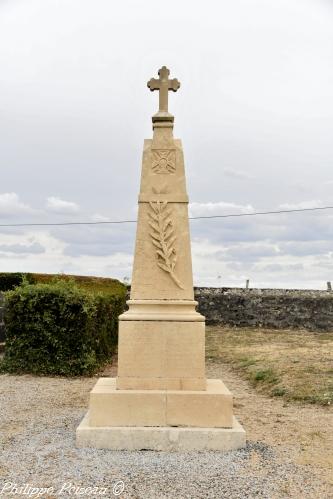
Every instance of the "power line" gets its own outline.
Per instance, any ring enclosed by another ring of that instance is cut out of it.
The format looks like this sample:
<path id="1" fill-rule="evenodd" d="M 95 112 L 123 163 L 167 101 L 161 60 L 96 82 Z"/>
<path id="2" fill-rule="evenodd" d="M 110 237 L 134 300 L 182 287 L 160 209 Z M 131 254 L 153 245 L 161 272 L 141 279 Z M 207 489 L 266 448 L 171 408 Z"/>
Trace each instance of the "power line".
<path id="1" fill-rule="evenodd" d="M 263 212 L 241 213 L 221 215 L 200 216 L 194 217 L 189 217 L 190 220 L 209 219 L 226 218 L 237 217 L 254 216 L 274 214 L 280 214 L 300 212 L 306 212 L 324 210 L 333 209 L 333 206 L 327 206 L 323 207 L 307 208 L 286 210 L 268 211 Z M 120 220 L 116 221 L 106 221 L 84 222 L 66 222 L 44 223 L 26 223 L 4 224 L 0 224 L 0 227 L 16 227 L 39 226 L 61 226 L 84 225 L 95 225 L 112 224 L 116 224 L 137 223 L 137 220 Z"/>
<path id="2" fill-rule="evenodd" d="M 190 219 L 223 218 L 235 217 L 252 216 L 262 215 L 275 214 L 289 213 L 300 212 L 315 211 L 322 210 L 333 209 L 333 206 L 328 206 L 324 207 L 307 208 L 299 209 L 282 210 L 272 211 L 261 212 L 245 213 L 238 214 L 218 215 L 207 216 L 193 217 L 189 217 Z"/>

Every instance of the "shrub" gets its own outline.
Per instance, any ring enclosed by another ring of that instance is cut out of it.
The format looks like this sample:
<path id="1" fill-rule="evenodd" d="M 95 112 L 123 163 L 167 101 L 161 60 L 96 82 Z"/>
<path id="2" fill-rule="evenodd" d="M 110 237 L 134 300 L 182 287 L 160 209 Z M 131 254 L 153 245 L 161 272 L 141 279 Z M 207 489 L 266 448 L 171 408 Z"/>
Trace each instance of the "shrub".
<path id="1" fill-rule="evenodd" d="M 125 302 L 125 294 L 121 293 L 117 295 L 96 293 L 91 293 L 78 287 L 74 282 L 61 280 L 57 280 L 47 284 L 30 285 L 26 283 L 6 293 L 5 322 L 6 326 L 6 339 L 5 354 L 1 369 L 10 372 L 21 372 L 39 374 L 66 375 L 74 375 L 91 374 L 108 359 L 113 352 L 117 343 L 117 317 L 124 310 Z"/>
<path id="2" fill-rule="evenodd" d="M 18 273 L 0 272 L 0 291 L 6 291 L 11 290 L 25 282 L 32 284 L 38 284 L 36 283 L 47 284 L 54 282 L 54 280 L 74 281 L 78 286 L 92 292 L 100 292 L 110 294 L 119 295 L 126 292 L 127 286 L 116 279 L 88 276 L 81 276 L 61 274 L 49 274 L 27 273 Z"/>
<path id="3" fill-rule="evenodd" d="M 60 274 L 38 274 L 36 273 L 31 275 L 35 283 L 40 283 L 47 284 L 54 281 L 54 279 L 68 281 L 74 281 L 80 288 L 84 288 L 88 291 L 96 293 L 98 292 L 117 295 L 124 293 L 126 293 L 126 286 L 119 281 L 115 279 L 89 276 L 83 276 Z"/>
<path id="4" fill-rule="evenodd" d="M 21 285 L 23 282 L 25 280 L 32 284 L 36 281 L 32 275 L 32 274 L 17 273 L 13 273 L 1 272 L 0 275 L 0 291 L 6 291 L 14 289 L 17 286 Z"/>

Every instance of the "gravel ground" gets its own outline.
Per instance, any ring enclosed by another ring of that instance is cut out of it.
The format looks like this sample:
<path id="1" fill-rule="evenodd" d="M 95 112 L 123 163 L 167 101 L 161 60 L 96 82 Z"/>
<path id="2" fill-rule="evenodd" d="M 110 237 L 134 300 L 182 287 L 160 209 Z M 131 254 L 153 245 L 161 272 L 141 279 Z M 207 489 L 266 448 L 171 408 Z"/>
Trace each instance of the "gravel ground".
<path id="1" fill-rule="evenodd" d="M 306 430 L 297 433 L 296 428 L 304 428 L 297 421 L 302 420 L 308 431 L 312 420 L 317 430 L 320 426 L 332 428 L 332 415 L 327 409 L 317 407 L 284 406 L 281 401 L 260 396 L 226 366 L 208 363 L 208 375 L 216 377 L 222 377 L 237 396 L 235 402 L 236 413 L 248 432 L 248 443 L 245 449 L 224 454 L 218 452 L 184 453 L 110 451 L 75 448 L 75 430 L 87 409 L 89 391 L 96 382 L 95 378 L 66 379 L 60 378 L 40 378 L 29 376 L 0 376 L 0 491 L 9 482 L 21 487 L 29 484 L 34 487 L 54 487 L 44 497 L 94 497 L 93 492 L 85 491 L 79 495 L 68 489 L 70 484 L 80 487 L 99 487 L 100 497 L 113 498 L 120 480 L 124 482 L 124 491 L 117 497 L 128 498 L 187 498 L 274 498 L 293 497 L 298 499 L 307 498 L 333 498 L 333 494 L 330 461 L 325 460 L 333 448 L 327 439 L 318 442 L 314 436 L 311 441 L 315 452 L 311 459 L 299 459 L 306 448 Z M 27 497 L 27 493 L 11 495 L 7 489 L 0 497 Z M 317 451 L 324 454 L 324 461 L 317 458 Z M 104 374 L 114 375 L 114 367 Z M 67 489 L 60 493 L 64 483 Z"/>

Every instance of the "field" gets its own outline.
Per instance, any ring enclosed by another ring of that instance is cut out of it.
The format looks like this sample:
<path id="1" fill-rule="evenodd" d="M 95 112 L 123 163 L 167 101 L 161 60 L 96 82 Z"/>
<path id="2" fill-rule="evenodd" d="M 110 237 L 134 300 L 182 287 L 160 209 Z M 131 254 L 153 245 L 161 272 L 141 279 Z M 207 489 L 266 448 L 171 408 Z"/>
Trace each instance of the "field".
<path id="1" fill-rule="evenodd" d="M 220 360 L 231 365 L 237 372 L 247 380 L 260 392 L 272 396 L 281 397 L 286 400 L 323 405 L 333 404 L 333 333 L 323 333 L 304 331 L 278 330 L 218 327 L 207 327 L 206 356 L 214 361 Z"/>

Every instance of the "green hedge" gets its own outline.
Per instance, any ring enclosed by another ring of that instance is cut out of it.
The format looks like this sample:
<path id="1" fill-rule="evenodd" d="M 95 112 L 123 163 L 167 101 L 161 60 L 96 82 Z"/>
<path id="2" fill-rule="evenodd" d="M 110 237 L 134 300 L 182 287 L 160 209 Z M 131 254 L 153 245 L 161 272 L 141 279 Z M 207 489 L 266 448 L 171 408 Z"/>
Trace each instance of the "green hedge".
<path id="1" fill-rule="evenodd" d="M 126 291 L 126 285 L 125 285 L 116 279 L 90 276 L 83 276 L 60 274 L 50 274 L 28 273 L 18 273 L 0 272 L 0 291 L 4 291 L 11 290 L 25 282 L 32 284 L 36 284 L 41 283 L 45 284 L 52 283 L 54 279 L 68 281 L 73 281 L 80 287 L 92 292 L 99 292 L 117 295 L 121 294 Z"/>
<path id="2" fill-rule="evenodd" d="M 6 333 L 5 353 L 1 368 L 7 372 L 61 375 L 75 375 L 90 374 L 97 370 L 111 355 L 114 351 L 117 343 L 117 318 L 123 312 L 125 305 L 125 292 L 117 295 L 93 293 L 78 287 L 75 283 L 62 280 L 58 280 L 52 283 L 31 285 L 25 283 L 6 293 L 5 317 Z"/>
<path id="3" fill-rule="evenodd" d="M 21 285 L 23 282 L 25 280 L 32 284 L 36 282 L 32 274 L 24 273 L 16 273 L 0 272 L 0 291 L 6 291 L 14 289 L 17 286 Z"/>
<path id="4" fill-rule="evenodd" d="M 35 273 L 30 275 L 35 283 L 41 283 L 46 284 L 54 281 L 55 277 L 57 280 L 74 281 L 80 288 L 84 288 L 88 291 L 96 293 L 98 292 L 118 295 L 126 292 L 126 286 L 118 280 L 116 279 L 102 277 L 86 276 L 71 275 L 61 274 L 41 274 Z"/>

